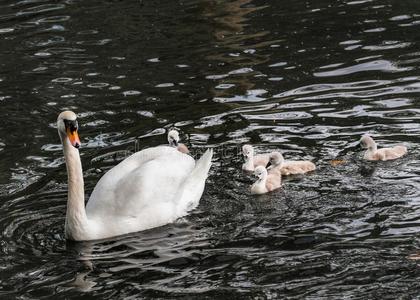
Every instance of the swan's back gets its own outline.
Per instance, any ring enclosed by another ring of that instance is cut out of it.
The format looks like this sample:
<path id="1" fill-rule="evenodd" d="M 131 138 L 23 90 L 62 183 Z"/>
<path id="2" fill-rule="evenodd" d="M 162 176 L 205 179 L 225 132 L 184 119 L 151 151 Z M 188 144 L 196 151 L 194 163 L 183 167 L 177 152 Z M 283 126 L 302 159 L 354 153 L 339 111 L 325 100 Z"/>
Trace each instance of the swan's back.
<path id="1" fill-rule="evenodd" d="M 258 167 L 256 166 L 261 166 L 266 167 L 270 159 L 270 158 L 268 154 L 258 154 L 253 157 L 254 168 Z"/>
<path id="2" fill-rule="evenodd" d="M 184 182 L 189 176 L 195 165 L 194 159 L 170 147 L 162 146 L 148 149 L 135 153 L 107 172 L 99 181 L 91 195 L 86 207 L 87 214 L 92 217 L 98 216 L 102 218 L 106 217 L 111 218 L 115 217 L 120 218 L 128 217 L 137 218 L 148 211 L 157 213 L 164 208 L 170 210 L 176 208 L 178 199 L 175 199 Z"/>
<path id="3" fill-rule="evenodd" d="M 403 156 L 407 153 L 407 148 L 404 146 L 397 146 L 390 148 L 386 148 L 378 149 L 377 151 L 377 155 L 379 160 L 391 160 L 399 158 Z"/>
<path id="4" fill-rule="evenodd" d="M 281 170 L 281 174 L 283 175 L 287 175 L 304 174 L 308 172 L 314 171 L 316 168 L 315 164 L 310 161 L 287 161 L 283 163 Z"/>
<path id="5" fill-rule="evenodd" d="M 266 187 L 269 192 L 279 188 L 281 187 L 281 176 L 280 176 L 273 174 L 268 174 L 267 178 Z"/>

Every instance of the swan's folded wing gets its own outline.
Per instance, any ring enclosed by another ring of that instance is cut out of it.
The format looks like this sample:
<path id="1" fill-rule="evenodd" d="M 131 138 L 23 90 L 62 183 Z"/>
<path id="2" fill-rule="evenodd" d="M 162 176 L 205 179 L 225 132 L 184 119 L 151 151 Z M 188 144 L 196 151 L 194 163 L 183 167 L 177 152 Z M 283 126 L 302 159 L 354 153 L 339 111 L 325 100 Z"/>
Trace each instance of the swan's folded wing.
<path id="1" fill-rule="evenodd" d="M 399 145 L 400 146 L 394 146 L 396 147 L 392 148 L 394 153 L 399 157 L 400 157 L 406 154 L 407 152 L 407 147 Z"/>
<path id="2" fill-rule="evenodd" d="M 282 167 L 282 173 L 283 175 L 296 174 L 302 174 L 315 170 L 316 168 L 315 164 L 309 161 L 285 161 Z"/>
<path id="3" fill-rule="evenodd" d="M 86 207 L 87 213 L 92 216 L 110 217 L 115 216 L 139 216 L 154 206 L 158 207 L 163 203 L 170 203 L 174 201 L 174 197 L 182 183 L 194 167 L 194 161 L 190 156 L 180 153 L 176 149 L 169 147 L 154 147 L 138 152 L 126 159 L 106 173 L 99 181 L 92 194 Z"/>
<path id="4" fill-rule="evenodd" d="M 212 163 L 213 149 L 208 149 L 196 163 L 194 168 L 191 172 L 186 178 L 178 192 L 176 196 L 177 200 L 177 207 L 178 215 L 181 216 L 185 215 L 188 211 L 195 208 L 198 204 L 203 192 L 208 174 L 210 168 Z"/>
<path id="5" fill-rule="evenodd" d="M 266 182 L 266 187 L 269 192 L 272 191 L 281 187 L 281 177 L 276 175 L 269 175 Z"/>
<path id="6" fill-rule="evenodd" d="M 392 148 L 383 148 L 376 151 L 379 160 L 384 160 L 382 161 L 396 159 L 400 157 L 401 157 L 407 153 L 407 148 L 404 146 L 396 146 Z"/>

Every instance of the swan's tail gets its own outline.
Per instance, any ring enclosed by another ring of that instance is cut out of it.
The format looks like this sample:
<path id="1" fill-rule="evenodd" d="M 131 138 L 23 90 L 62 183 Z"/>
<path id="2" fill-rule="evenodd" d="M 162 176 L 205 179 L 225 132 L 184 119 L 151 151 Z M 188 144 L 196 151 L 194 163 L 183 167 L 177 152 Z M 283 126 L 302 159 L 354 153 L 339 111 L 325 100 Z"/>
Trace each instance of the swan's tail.
<path id="1" fill-rule="evenodd" d="M 407 152 L 407 147 L 399 145 L 400 146 L 395 146 L 394 149 L 394 153 L 399 157 L 400 157 L 406 154 Z"/>
<path id="2" fill-rule="evenodd" d="M 212 163 L 211 162 L 213 154 L 213 149 L 208 149 L 201 157 L 196 163 L 196 164 L 191 174 L 190 178 L 198 177 L 205 180 L 207 178 L 208 174 L 210 168 Z"/>
<path id="3" fill-rule="evenodd" d="M 204 190 L 206 180 L 208 176 L 208 173 L 212 163 L 213 149 L 208 149 L 201 157 L 196 163 L 195 166 L 190 175 L 183 183 L 183 187 L 179 196 L 178 197 L 178 215 L 181 216 L 185 215 L 187 211 L 195 208 L 198 204 Z"/>

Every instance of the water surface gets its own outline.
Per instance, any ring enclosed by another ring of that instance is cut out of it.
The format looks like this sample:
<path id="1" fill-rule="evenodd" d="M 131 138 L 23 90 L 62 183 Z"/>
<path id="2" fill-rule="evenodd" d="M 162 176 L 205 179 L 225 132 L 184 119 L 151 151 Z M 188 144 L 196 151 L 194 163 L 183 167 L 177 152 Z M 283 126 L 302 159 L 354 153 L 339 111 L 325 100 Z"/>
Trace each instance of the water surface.
<path id="1" fill-rule="evenodd" d="M 419 67 L 420 5 L 417 0 L 337 1 L 267 1 L 253 0 L 211 1 L 94 1 L 4 0 L 0 5 L 0 225 L 0 298 L 77 298 L 82 296 L 103 299 L 158 298 L 309 299 L 418 299 L 420 271 L 418 264 L 420 221 L 419 105 L 420 87 Z M 78 112 L 83 147 L 81 151 L 87 196 L 105 171 L 136 149 L 166 143 L 166 129 L 176 126 L 195 154 L 212 145 L 217 150 L 208 183 L 199 207 L 187 217 L 167 226 L 104 241 L 85 243 L 66 242 L 64 236 L 67 176 L 54 120 L 64 108 Z M 318 165 L 319 170 L 309 176 L 284 179 L 284 189 L 258 198 L 249 194 L 252 177 L 242 174 L 238 147 L 244 143 L 255 144 L 260 152 L 279 148 L 287 159 L 311 159 Z M 354 147 L 361 134 L 370 132 L 382 146 L 405 143 L 410 153 L 401 160 L 382 163 L 365 163 Z"/>

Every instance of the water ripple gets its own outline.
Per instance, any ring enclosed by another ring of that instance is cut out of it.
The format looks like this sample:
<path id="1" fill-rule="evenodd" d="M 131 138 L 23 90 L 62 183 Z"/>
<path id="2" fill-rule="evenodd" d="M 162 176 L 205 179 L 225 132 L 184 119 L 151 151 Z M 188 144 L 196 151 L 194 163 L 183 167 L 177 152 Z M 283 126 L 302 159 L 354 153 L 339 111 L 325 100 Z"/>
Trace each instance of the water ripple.
<path id="1" fill-rule="evenodd" d="M 264 2 L 252 0 L 164 2 L 136 1 L 92 1 L 6 0 L 0 4 L 0 129 L 4 133 L 0 138 L 0 298 L 69 298 L 92 297 L 104 299 L 156 298 L 309 299 L 416 299 L 419 290 L 420 178 L 419 150 L 420 134 L 418 98 L 420 94 L 418 35 L 415 30 L 420 22 L 414 2 L 403 5 L 396 0 L 383 2 L 373 0 L 330 2 L 314 1 Z M 103 173 L 136 150 L 166 143 L 167 129 L 179 128 L 183 140 L 195 154 L 211 145 L 215 150 L 213 165 L 200 206 L 188 216 L 166 226 L 102 241 L 75 243 L 65 241 L 64 228 L 67 194 L 65 163 L 55 123 L 57 112 L 69 108 L 78 113 L 82 146 L 81 151 L 87 198 Z M 317 164 L 318 170 L 310 175 L 283 178 L 283 189 L 260 197 L 249 195 L 249 186 L 256 179 L 240 172 L 242 143 L 254 143 L 257 153 L 281 150 L 286 159 L 309 159 Z M 379 163 L 363 161 L 355 146 L 365 132 L 372 134 L 381 146 L 406 145 L 410 153 L 400 160 Z"/>
<path id="2" fill-rule="evenodd" d="M 356 73 L 361 72 L 373 71 L 392 72 L 401 72 L 408 71 L 412 69 L 411 67 L 398 67 L 396 64 L 386 60 L 377 60 L 368 62 L 354 65 L 348 67 L 340 68 L 334 70 L 321 72 L 315 72 L 313 76 L 320 77 L 329 77 L 342 76 Z"/>

